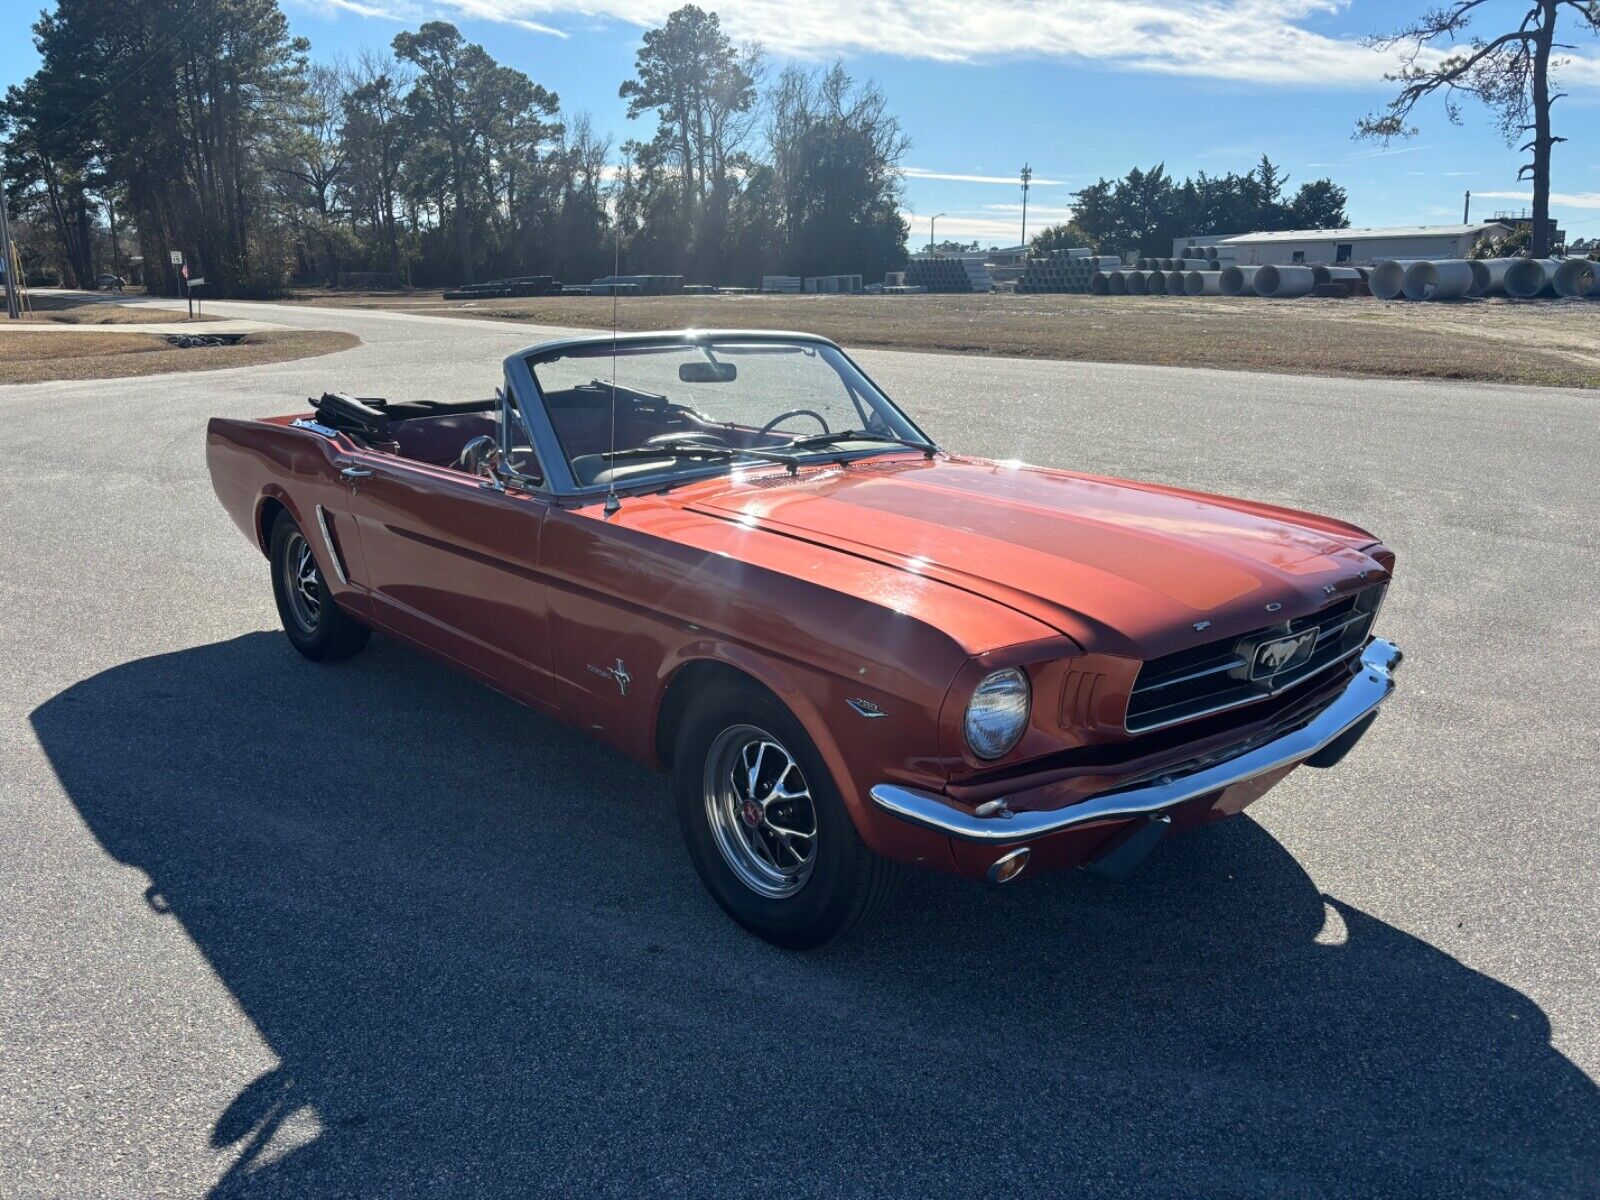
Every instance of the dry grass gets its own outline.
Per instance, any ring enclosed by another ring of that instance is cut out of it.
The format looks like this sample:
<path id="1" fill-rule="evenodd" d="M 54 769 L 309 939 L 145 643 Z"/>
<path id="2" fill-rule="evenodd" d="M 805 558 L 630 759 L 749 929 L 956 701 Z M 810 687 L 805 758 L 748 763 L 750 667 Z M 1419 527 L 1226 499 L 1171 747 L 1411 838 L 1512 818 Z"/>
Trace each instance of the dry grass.
<path id="1" fill-rule="evenodd" d="M 818 333 L 849 345 L 1107 362 L 1370 377 L 1447 379 L 1600 388 L 1600 305 L 1591 302 L 1482 300 L 1455 304 L 1412 304 L 1363 298 L 1280 301 L 1234 298 L 1040 296 L 996 294 L 961 296 L 723 296 L 649 297 L 621 300 L 620 323 L 627 331 L 688 327 L 794 329 Z M 294 302 L 608 329 L 612 313 L 609 299 L 581 297 L 445 302 L 436 291 L 409 293 L 317 293 Z"/>
<path id="2" fill-rule="evenodd" d="M 175 348 L 159 336 L 137 333 L 17 333 L 8 337 L 0 330 L 0 384 L 114 378 L 257 365 L 337 352 L 358 345 L 361 340 L 347 333 L 299 330 L 248 334 L 234 346 Z"/>
<path id="3" fill-rule="evenodd" d="M 150 307 L 93 300 L 81 295 L 34 294 L 29 297 L 32 313 L 27 319 L 32 323 L 91 325 L 163 323 L 185 318 L 183 312 Z M 210 321 L 220 319 L 209 314 L 195 317 L 197 321 Z"/>

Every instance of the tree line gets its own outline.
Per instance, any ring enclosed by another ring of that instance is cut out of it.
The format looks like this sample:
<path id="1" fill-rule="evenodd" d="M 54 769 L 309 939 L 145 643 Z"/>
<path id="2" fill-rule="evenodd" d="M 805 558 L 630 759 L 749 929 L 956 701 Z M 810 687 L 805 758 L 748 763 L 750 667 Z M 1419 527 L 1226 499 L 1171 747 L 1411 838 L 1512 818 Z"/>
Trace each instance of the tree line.
<path id="1" fill-rule="evenodd" d="M 733 45 L 715 14 L 687 4 L 642 36 L 633 76 L 619 83 L 630 117 L 655 118 L 654 136 L 614 145 L 586 113 L 565 113 L 556 94 L 438 20 L 395 36 L 387 54 L 364 54 L 354 62 L 313 62 L 308 41 L 293 36 L 276 0 L 62 0 L 33 26 L 42 65 L 0 103 L 9 202 L 22 227 L 38 235 L 23 244 L 67 283 L 85 286 L 135 252 L 143 258 L 150 290 L 172 295 L 181 285 L 167 252 L 183 250 L 217 295 L 271 295 L 291 281 L 326 284 L 366 277 L 426 286 L 529 273 L 583 281 L 611 272 L 682 274 L 706 282 L 751 284 L 764 273 L 880 275 L 905 261 L 899 163 L 909 144 L 881 89 L 834 67 L 770 71 L 759 47 Z"/>
<path id="2" fill-rule="evenodd" d="M 1347 228 L 1346 191 L 1326 178 L 1305 182 L 1292 195 L 1288 191 L 1289 177 L 1264 154 L 1255 167 L 1242 174 L 1209 175 L 1203 172 L 1179 182 L 1167 174 L 1163 163 L 1146 170 L 1135 168 L 1119 181 L 1102 178 L 1076 193 L 1071 221 L 1042 230 L 1030 243 L 1036 251 L 1086 246 L 1102 252 L 1136 252 L 1142 255 L 1169 256 L 1175 238 L 1295 229 Z"/>

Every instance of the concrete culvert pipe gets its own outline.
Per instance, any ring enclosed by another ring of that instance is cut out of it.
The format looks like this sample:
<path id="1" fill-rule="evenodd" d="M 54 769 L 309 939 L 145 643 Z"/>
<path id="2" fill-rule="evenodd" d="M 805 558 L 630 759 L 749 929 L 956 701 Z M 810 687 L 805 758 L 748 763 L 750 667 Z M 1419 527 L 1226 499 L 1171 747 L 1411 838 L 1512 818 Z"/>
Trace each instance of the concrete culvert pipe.
<path id="1" fill-rule="evenodd" d="M 1184 293 L 1189 296 L 1212 296 L 1221 294 L 1220 281 L 1222 272 L 1193 270 L 1184 275 Z"/>
<path id="2" fill-rule="evenodd" d="M 1140 269 L 1124 273 L 1125 279 L 1125 292 L 1129 295 L 1146 295 L 1148 290 L 1148 272 Z"/>
<path id="3" fill-rule="evenodd" d="M 1569 259 L 1562 262 L 1551 278 L 1557 294 L 1564 298 L 1584 298 L 1597 294 L 1597 283 L 1600 279 L 1600 263 L 1587 259 Z"/>
<path id="4" fill-rule="evenodd" d="M 1281 299 L 1302 297 L 1308 295 L 1315 288 L 1315 277 L 1310 267 L 1293 265 L 1266 265 L 1258 270 L 1253 281 L 1257 294 L 1263 297 Z"/>
<path id="5" fill-rule="evenodd" d="M 1125 271 L 1115 270 L 1107 273 L 1108 291 L 1110 295 L 1127 295 L 1127 283 Z"/>
<path id="6" fill-rule="evenodd" d="M 1235 266 L 1227 266 L 1220 272 L 1219 283 L 1221 294 L 1225 296 L 1239 296 L 1253 293 L 1253 277 L 1260 268 L 1253 266 Z"/>
<path id="7" fill-rule="evenodd" d="M 1311 269 L 1317 286 L 1323 286 L 1334 283 L 1352 285 L 1364 282 L 1361 272 L 1354 267 L 1340 266 L 1313 265 Z"/>
<path id="8" fill-rule="evenodd" d="M 1110 294 L 1110 288 L 1109 277 L 1106 273 L 1097 271 L 1089 278 L 1089 289 L 1091 294 L 1104 296 Z"/>
<path id="9" fill-rule="evenodd" d="M 1474 276 L 1473 288 L 1469 291 L 1469 296 L 1478 297 L 1504 294 L 1506 273 L 1516 263 L 1523 260 L 1513 258 L 1500 258 L 1470 261 Z"/>
<path id="10" fill-rule="evenodd" d="M 1520 259 L 1507 269 L 1504 281 L 1505 290 L 1508 296 L 1521 299 L 1530 299 L 1553 292 L 1553 276 L 1559 265 L 1558 260 L 1538 259 Z"/>
<path id="11" fill-rule="evenodd" d="M 1441 301 L 1467 298 L 1474 281 L 1474 275 L 1469 262 L 1465 260 L 1422 260 L 1409 265 L 1404 276 L 1403 291 L 1406 299 L 1416 301 Z"/>
<path id="12" fill-rule="evenodd" d="M 1407 264 L 1396 260 L 1388 260 L 1378 264 L 1371 272 L 1368 281 L 1373 296 L 1382 300 L 1393 300 L 1399 298 L 1404 290 Z"/>
<path id="13" fill-rule="evenodd" d="M 1146 280 L 1146 293 L 1153 296 L 1167 295 L 1167 272 L 1157 270 L 1148 273 Z"/>

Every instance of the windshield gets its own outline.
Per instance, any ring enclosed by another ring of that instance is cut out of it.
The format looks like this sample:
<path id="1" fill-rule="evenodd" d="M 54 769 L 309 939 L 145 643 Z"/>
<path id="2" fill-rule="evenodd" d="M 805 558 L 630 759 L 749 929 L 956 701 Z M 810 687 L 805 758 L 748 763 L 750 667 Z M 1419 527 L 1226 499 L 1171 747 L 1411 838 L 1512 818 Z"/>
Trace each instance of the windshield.
<path id="1" fill-rule="evenodd" d="M 585 345 L 531 365 L 559 442 L 580 487 L 704 471 L 715 464 L 790 463 L 854 452 L 885 452 L 904 442 L 926 445 L 925 436 L 834 347 L 814 343 L 725 341 L 620 347 L 615 357 L 615 434 L 612 430 L 613 353 L 610 345 Z"/>

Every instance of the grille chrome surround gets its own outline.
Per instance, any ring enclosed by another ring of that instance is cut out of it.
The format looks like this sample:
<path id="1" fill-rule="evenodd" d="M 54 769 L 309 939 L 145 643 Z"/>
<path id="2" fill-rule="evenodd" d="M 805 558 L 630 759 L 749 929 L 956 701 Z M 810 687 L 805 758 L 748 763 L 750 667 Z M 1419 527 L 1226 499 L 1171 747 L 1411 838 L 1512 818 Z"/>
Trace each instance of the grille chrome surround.
<path id="1" fill-rule="evenodd" d="M 1255 703 L 1296 686 L 1354 657 L 1365 645 L 1387 585 L 1377 585 L 1338 599 L 1315 614 L 1261 628 L 1239 637 L 1210 642 L 1144 662 L 1132 688 L 1123 726 L 1130 735 L 1149 732 Z M 1318 636 L 1310 657 L 1262 680 L 1250 680 L 1257 645 L 1265 641 L 1307 632 L 1315 627 Z"/>

